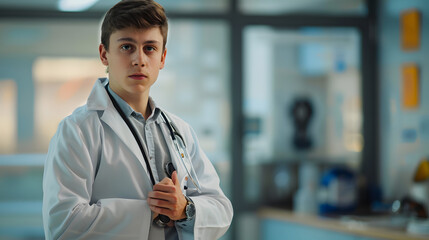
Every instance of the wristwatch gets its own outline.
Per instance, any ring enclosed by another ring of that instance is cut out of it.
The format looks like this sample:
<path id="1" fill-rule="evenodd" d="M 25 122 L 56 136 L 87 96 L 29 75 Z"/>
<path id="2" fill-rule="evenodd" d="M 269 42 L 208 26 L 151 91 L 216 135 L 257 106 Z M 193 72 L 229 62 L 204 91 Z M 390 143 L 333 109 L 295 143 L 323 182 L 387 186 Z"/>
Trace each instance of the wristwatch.
<path id="1" fill-rule="evenodd" d="M 176 221 L 179 222 L 188 221 L 193 219 L 195 216 L 196 211 L 194 203 L 189 197 L 185 196 L 184 197 L 186 198 L 187 202 L 187 204 L 185 208 L 185 212 L 186 218 L 178 220 Z"/>

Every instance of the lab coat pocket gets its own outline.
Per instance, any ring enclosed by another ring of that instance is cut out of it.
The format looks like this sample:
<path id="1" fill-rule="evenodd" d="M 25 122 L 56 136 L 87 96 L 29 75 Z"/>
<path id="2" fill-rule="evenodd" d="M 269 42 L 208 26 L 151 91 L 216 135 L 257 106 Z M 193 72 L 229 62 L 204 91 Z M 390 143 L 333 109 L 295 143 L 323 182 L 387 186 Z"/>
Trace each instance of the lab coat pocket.
<path id="1" fill-rule="evenodd" d="M 186 176 L 182 181 L 182 185 L 181 183 L 182 189 L 183 194 L 187 196 L 191 196 L 198 192 L 197 188 L 187 174 Z"/>

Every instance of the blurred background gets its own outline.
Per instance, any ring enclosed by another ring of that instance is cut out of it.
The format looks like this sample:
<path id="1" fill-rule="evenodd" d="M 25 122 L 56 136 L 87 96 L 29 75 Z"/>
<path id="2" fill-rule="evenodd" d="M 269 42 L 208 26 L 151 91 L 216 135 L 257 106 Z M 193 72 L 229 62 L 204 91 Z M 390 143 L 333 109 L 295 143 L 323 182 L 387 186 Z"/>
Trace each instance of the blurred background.
<path id="1" fill-rule="evenodd" d="M 181 117 L 193 126 L 205 151 L 214 165 L 221 179 L 221 187 L 234 204 L 234 221 L 224 239 L 427 239 L 429 232 L 428 214 L 429 202 L 429 94 L 429 59 L 429 0 L 158 0 L 166 9 L 170 24 L 166 65 L 150 93 L 157 103 Z M 43 165 L 50 140 L 61 120 L 79 106 L 84 105 L 96 78 L 107 76 L 98 56 L 99 29 L 103 15 L 117 0 L 89 1 L 33 0 L 0 0 L 0 239 L 44 239 L 41 213 Z"/>

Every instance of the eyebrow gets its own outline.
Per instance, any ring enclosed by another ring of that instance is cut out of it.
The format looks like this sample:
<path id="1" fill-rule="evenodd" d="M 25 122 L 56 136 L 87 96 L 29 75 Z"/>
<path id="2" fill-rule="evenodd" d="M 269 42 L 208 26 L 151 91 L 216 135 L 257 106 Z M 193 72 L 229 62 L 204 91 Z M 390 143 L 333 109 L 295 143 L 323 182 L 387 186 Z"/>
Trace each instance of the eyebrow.
<path id="1" fill-rule="evenodd" d="M 135 39 L 127 37 L 123 37 L 125 38 L 120 38 L 116 41 L 121 42 L 128 42 L 137 43 L 137 41 Z M 153 40 L 148 40 L 143 43 L 148 44 L 156 44 L 161 42 L 154 40 Z"/>

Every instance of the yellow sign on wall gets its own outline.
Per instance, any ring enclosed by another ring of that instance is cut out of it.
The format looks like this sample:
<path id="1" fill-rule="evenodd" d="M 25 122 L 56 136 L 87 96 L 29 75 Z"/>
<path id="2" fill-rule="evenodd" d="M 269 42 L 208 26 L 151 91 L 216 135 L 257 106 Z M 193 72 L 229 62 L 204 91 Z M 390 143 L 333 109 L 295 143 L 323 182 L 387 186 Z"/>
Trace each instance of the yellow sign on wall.
<path id="1" fill-rule="evenodd" d="M 416 50 L 419 48 L 420 44 L 420 14 L 418 10 L 414 9 L 410 10 L 408 10 L 403 12 L 401 15 L 401 31 L 402 49 L 405 50 Z"/>
<path id="2" fill-rule="evenodd" d="M 417 64 L 412 63 L 414 64 L 407 64 L 403 65 L 402 70 L 402 100 L 404 109 L 413 109 L 418 107 L 419 103 L 419 94 L 420 90 L 419 81 L 419 72 Z"/>

